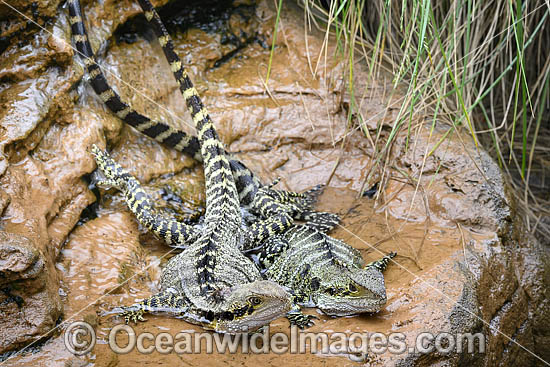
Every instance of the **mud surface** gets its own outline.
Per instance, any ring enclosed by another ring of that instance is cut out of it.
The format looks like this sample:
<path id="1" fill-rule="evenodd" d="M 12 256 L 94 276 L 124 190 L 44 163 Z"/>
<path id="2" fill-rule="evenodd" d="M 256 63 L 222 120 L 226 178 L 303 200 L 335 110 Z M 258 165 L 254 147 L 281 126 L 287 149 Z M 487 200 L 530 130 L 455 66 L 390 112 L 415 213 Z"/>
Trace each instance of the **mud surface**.
<path id="1" fill-rule="evenodd" d="M 356 83 L 366 126 L 347 120 L 349 102 L 342 76 L 345 64 L 323 52 L 323 33 L 311 29 L 305 39 L 302 11 L 291 3 L 285 4 L 267 92 L 262 80 L 267 69 L 275 15 L 273 3 L 260 1 L 255 9 L 245 6 L 226 14 L 227 29 L 220 33 L 206 27 L 177 30 L 178 20 L 174 20 L 176 51 L 181 55 L 227 146 L 266 182 L 281 176 L 283 188 L 301 192 L 319 183 L 327 184 L 318 209 L 340 213 L 344 223 L 331 234 L 359 249 L 369 262 L 393 250 L 399 254 L 386 272 L 387 306 L 378 314 L 341 318 L 321 317 L 309 331 L 335 334 L 402 332 L 409 347 L 420 332 L 485 333 L 486 353 L 374 354 L 358 356 L 333 351 L 328 353 L 208 354 L 185 354 L 140 353 L 116 354 L 107 346 L 109 331 L 123 320 L 104 313 L 155 293 L 162 266 L 175 252 L 140 227 L 116 191 L 101 191 L 100 203 L 89 206 L 97 199 L 88 184 L 94 164 L 88 150 L 93 142 L 109 148 L 117 161 L 132 172 L 160 202 L 169 188 L 183 198 L 183 215 L 204 205 L 202 171 L 191 159 L 160 146 L 120 122 L 107 111 L 82 78 L 83 72 L 67 44 L 39 31 L 30 39 L 28 47 L 9 49 L 0 57 L 0 77 L 10 81 L 0 90 L 1 112 L 0 144 L 2 148 L 0 206 L 3 215 L 0 224 L 0 352 L 8 366 L 102 366 L 147 364 L 204 365 L 334 365 L 367 363 L 373 365 L 527 365 L 537 360 L 516 343 L 549 360 L 549 306 L 544 283 L 550 283 L 548 263 L 537 243 L 523 234 L 520 221 L 514 214 L 497 167 L 485 153 L 476 148 L 466 133 L 455 132 L 432 154 L 428 154 L 450 127 L 437 125 L 432 132 L 420 115 L 410 131 L 400 132 L 388 156 L 384 176 L 376 169 L 374 145 L 363 131 L 375 136 L 380 128 L 381 143 L 388 136 L 397 111 L 382 112 L 389 106 L 399 107 L 399 96 L 388 97 L 391 77 L 369 80 L 359 63 Z M 141 29 L 139 18 L 126 21 L 138 13 L 137 3 L 108 1 L 85 6 L 91 37 L 112 85 L 138 110 L 192 133 L 191 122 L 159 45 L 131 32 Z M 64 346 L 63 331 L 71 321 L 85 320 L 95 328 L 97 344 L 89 355 L 73 356 Z M 152 315 L 133 329 L 154 334 L 202 331 L 199 327 L 178 320 Z M 63 40 L 69 39 L 65 10 L 61 10 L 50 29 Z M 39 339 L 60 321 L 66 321 L 49 337 L 17 356 L 9 352 Z M 373 199 L 359 194 L 364 186 L 372 187 L 377 181 L 381 190 Z M 271 323 L 270 333 L 289 332 L 286 319 Z M 241 40 L 227 43 L 229 28 Z M 119 24 L 125 24 L 114 37 L 113 32 Z"/>

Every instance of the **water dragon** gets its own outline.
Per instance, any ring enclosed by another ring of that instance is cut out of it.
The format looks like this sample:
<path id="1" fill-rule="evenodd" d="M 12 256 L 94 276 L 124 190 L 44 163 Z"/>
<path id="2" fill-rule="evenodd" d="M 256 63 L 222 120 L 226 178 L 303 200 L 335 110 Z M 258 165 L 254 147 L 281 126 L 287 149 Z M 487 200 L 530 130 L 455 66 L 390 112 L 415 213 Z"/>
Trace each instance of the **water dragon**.
<path id="1" fill-rule="evenodd" d="M 289 311 L 291 307 L 290 295 L 277 283 L 263 279 L 255 264 L 244 256 L 239 248 L 240 244 L 250 238 L 254 241 L 274 231 L 273 227 L 282 225 L 268 215 L 277 210 L 277 206 L 266 193 L 263 197 L 260 192 L 256 197 L 261 198 L 259 211 L 269 218 L 246 232 L 242 230 L 239 197 L 228 159 L 213 123 L 198 94 L 180 61 L 175 59 L 170 49 L 166 49 L 166 55 L 171 61 L 172 69 L 177 79 L 196 129 L 203 163 L 206 191 L 206 211 L 203 225 L 199 228 L 164 218 L 153 210 L 149 199 L 137 180 L 95 145 L 91 149 L 99 168 L 106 178 L 97 184 L 116 187 L 124 193 L 127 204 L 136 214 L 142 223 L 159 235 L 181 245 L 187 245 L 185 250 L 169 260 L 163 269 L 160 284 L 160 292 L 126 310 L 126 317 L 137 320 L 146 312 L 165 312 L 176 313 L 187 320 L 219 332 L 233 333 L 254 331 Z"/>
<path id="2" fill-rule="evenodd" d="M 396 254 L 392 252 L 378 260 L 366 265 L 359 251 L 346 243 L 305 225 L 295 225 L 282 234 L 274 235 L 267 239 L 258 256 L 258 260 L 265 278 L 274 281 L 293 290 L 294 302 L 311 307 L 317 307 L 326 314 L 334 316 L 345 316 L 368 312 L 378 312 L 386 302 L 386 292 L 383 273 L 389 262 Z"/>
<path id="3" fill-rule="evenodd" d="M 361 254 L 350 246 L 323 233 L 333 227 L 337 222 L 337 216 L 325 216 L 323 212 L 319 217 L 305 205 L 306 210 L 296 216 L 301 219 L 312 219 L 313 225 L 295 226 L 285 233 L 269 237 L 261 253 L 260 262 L 267 277 L 291 288 L 297 294 L 295 299 L 305 304 L 313 304 L 330 315 L 345 315 L 354 313 L 378 311 L 386 301 L 384 282 L 381 272 L 393 255 L 387 256 L 380 260 L 365 267 Z M 71 19 L 73 34 L 84 36 L 78 38 L 84 41 L 76 44 L 84 55 L 91 55 L 87 65 L 93 87 L 100 96 L 108 91 L 109 99 L 102 98 L 109 108 L 126 122 L 133 126 L 139 126 L 138 120 L 144 121 L 149 126 L 163 126 L 159 130 L 170 131 L 188 142 L 173 144 L 174 139 L 156 139 L 166 144 L 197 158 L 195 138 L 180 131 L 174 130 L 162 122 L 155 122 L 139 114 L 122 102 L 116 93 L 108 85 L 99 68 L 93 60 L 93 54 L 87 42 L 84 26 L 80 23 L 75 25 Z M 251 171 L 235 158 L 230 157 L 231 167 L 240 192 L 241 205 L 246 207 L 257 192 L 263 187 Z M 147 0 L 140 2 L 148 19 L 158 31 L 163 48 L 172 43 L 153 8 Z M 131 111 L 133 117 L 129 119 L 130 114 L 121 117 L 120 104 Z M 146 129 L 138 129 L 147 135 L 154 137 L 153 131 Z M 78 15 L 81 23 L 80 8 L 73 8 L 72 13 Z M 306 198 L 313 198 L 318 189 L 313 189 Z"/>

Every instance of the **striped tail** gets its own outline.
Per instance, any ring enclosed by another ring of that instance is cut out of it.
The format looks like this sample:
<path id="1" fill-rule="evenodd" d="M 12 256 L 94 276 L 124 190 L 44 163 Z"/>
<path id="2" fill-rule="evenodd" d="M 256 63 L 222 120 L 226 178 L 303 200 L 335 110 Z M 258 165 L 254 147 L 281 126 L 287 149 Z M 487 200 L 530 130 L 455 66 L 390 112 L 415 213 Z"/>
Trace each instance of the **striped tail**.
<path id="1" fill-rule="evenodd" d="M 83 17 L 79 0 L 68 0 L 69 13 L 72 35 L 77 51 L 83 59 L 90 78 L 90 83 L 98 96 L 114 114 L 125 122 L 132 126 L 142 133 L 156 140 L 188 155 L 199 161 L 203 161 L 199 151 L 199 144 L 198 140 L 182 131 L 174 129 L 165 123 L 153 120 L 137 112 L 121 99 L 119 95 L 109 85 L 101 69 L 95 60 L 95 56 L 89 42 L 87 32 L 83 22 Z"/>
<path id="2" fill-rule="evenodd" d="M 71 29 L 74 42 L 78 52 L 84 60 L 90 78 L 90 82 L 94 90 L 110 110 L 119 118 L 142 133 L 159 142 L 192 157 L 202 163 L 199 140 L 195 136 L 191 136 L 180 130 L 174 129 L 164 122 L 152 120 L 148 117 L 137 112 L 130 105 L 123 101 L 108 83 L 101 69 L 95 60 L 95 56 L 88 40 L 87 32 L 84 24 L 82 12 L 79 0 L 68 0 Z M 263 186 L 259 180 L 242 162 L 229 157 L 232 171 L 235 178 L 241 202 L 245 206 L 251 203 L 258 189 Z"/>
<path id="3" fill-rule="evenodd" d="M 142 188 L 139 182 L 121 166 L 117 163 L 105 152 L 93 144 L 92 153 L 99 169 L 107 179 L 96 184 L 101 185 L 114 186 L 124 193 L 126 203 L 131 211 L 136 215 L 137 219 L 151 231 L 155 233 L 169 245 L 176 247 L 183 247 L 195 241 L 198 235 L 197 231 L 193 227 L 165 217 L 157 212 L 153 207 L 152 200 L 149 196 Z"/>
<path id="4" fill-rule="evenodd" d="M 207 208 L 206 213 L 206 222 L 210 217 L 215 220 L 222 218 L 232 220 L 240 221 L 240 207 L 235 182 L 232 175 L 230 165 L 221 142 L 212 121 L 184 67 L 179 57 L 175 52 L 173 42 L 159 16 L 149 0 L 138 0 L 158 39 L 185 100 L 196 127 L 198 138 L 201 144 L 201 153 L 203 157 L 205 175 Z"/>

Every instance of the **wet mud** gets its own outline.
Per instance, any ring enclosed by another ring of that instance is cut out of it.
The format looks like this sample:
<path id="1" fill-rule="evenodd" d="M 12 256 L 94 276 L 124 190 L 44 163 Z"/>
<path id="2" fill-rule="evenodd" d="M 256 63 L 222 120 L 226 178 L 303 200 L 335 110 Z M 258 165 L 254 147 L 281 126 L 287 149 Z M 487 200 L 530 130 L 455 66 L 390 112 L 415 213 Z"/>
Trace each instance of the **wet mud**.
<path id="1" fill-rule="evenodd" d="M 14 49 L 0 58 L 0 77 L 11 82 L 0 93 L 1 106 L 0 249 L 0 350 L 7 366 L 126 366 L 139 364 L 210 365 L 418 365 L 497 365 L 535 363 L 534 358 L 489 325 L 539 355 L 550 357 L 544 347 L 550 339 L 550 332 L 544 328 L 550 308 L 543 284 L 550 270 L 541 246 L 523 233 L 497 166 L 463 131 L 456 131 L 432 154 L 428 154 L 451 127 L 438 125 L 432 131 L 421 115 L 411 131 L 400 131 L 389 155 L 384 176 L 375 171 L 376 152 L 363 131 L 388 137 L 396 111 L 397 95 L 389 95 L 390 76 L 368 79 L 365 66 L 359 63 L 356 81 L 366 125 L 347 121 L 349 99 L 342 74 L 346 66 L 340 59 L 323 56 L 323 33 L 312 28 L 305 36 L 302 10 L 293 3 L 285 1 L 267 92 L 263 82 L 268 66 L 276 12 L 272 2 L 259 1 L 250 14 L 227 12 L 223 25 L 230 24 L 222 33 L 202 26 L 177 31 L 177 16 L 171 25 L 176 46 L 227 147 L 265 182 L 281 177 L 280 187 L 299 192 L 322 182 L 327 185 L 317 208 L 341 214 L 344 222 L 330 234 L 359 249 L 368 263 L 392 251 L 399 253 L 385 273 L 388 302 L 378 314 L 339 318 L 326 317 L 313 308 L 306 311 L 320 317 L 308 332 L 339 333 L 403 333 L 407 346 L 413 346 L 419 332 L 484 333 L 487 339 L 487 353 L 370 353 L 360 356 L 334 352 L 265 354 L 243 353 L 208 354 L 203 345 L 202 353 L 114 353 L 108 345 L 109 331 L 124 321 L 109 312 L 119 306 L 128 305 L 156 291 L 163 264 L 176 253 L 138 225 L 116 190 L 95 189 L 89 185 L 94 163 L 88 150 L 93 142 L 110 149 L 114 158 L 140 180 L 166 211 L 184 216 L 204 206 L 202 168 L 191 159 L 157 144 L 122 123 L 107 111 L 83 77 L 83 71 L 67 44 L 39 32 L 30 40 L 29 49 Z M 119 93 L 139 111 L 192 133 L 192 122 L 158 44 L 148 41 L 150 34 L 140 31 L 137 2 L 104 2 L 85 5 L 91 39 L 109 79 Z M 95 327 L 95 349 L 83 356 L 74 356 L 65 347 L 63 333 L 69 322 L 83 320 Z M 146 322 L 133 326 L 136 333 L 201 332 L 202 328 L 177 319 L 148 314 Z M 50 28 L 66 42 L 70 36 L 63 8 Z M 290 333 L 288 321 L 280 318 L 271 324 L 270 333 Z M 360 192 L 378 182 L 379 191 L 372 199 Z M 238 42 L 227 42 L 227 29 L 243 38 Z M 35 340 L 37 344 L 17 356 L 14 351 Z M 257 41 L 242 44 L 252 33 Z M 163 201 L 178 196 L 182 202 Z"/>

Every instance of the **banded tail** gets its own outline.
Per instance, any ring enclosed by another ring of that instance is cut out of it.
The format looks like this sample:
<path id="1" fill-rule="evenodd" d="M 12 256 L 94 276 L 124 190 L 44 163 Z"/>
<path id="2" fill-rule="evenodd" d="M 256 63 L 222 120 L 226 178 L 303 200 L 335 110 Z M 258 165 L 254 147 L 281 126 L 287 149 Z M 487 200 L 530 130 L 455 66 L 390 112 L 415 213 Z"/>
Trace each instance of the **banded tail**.
<path id="1" fill-rule="evenodd" d="M 138 0 L 144 12 L 146 18 L 152 27 L 157 37 L 181 91 L 193 120 L 197 131 L 197 136 L 200 143 L 205 173 L 206 187 L 206 198 L 207 202 L 206 219 L 217 211 L 216 207 L 227 209 L 226 215 L 231 218 L 240 218 L 240 207 L 234 178 L 223 146 L 212 121 L 198 93 L 188 75 L 179 57 L 174 50 L 173 42 L 159 16 L 149 0 Z M 221 212 L 212 217 L 217 219 Z"/>
<path id="2" fill-rule="evenodd" d="M 128 104 L 123 101 L 118 94 L 108 83 L 101 69 L 97 63 L 91 46 L 89 42 L 87 32 L 83 22 L 83 17 L 79 0 L 68 0 L 69 14 L 72 35 L 77 51 L 83 59 L 90 78 L 90 82 L 95 92 L 111 111 L 118 117 L 142 133 L 156 140 L 188 155 L 199 161 L 202 161 L 199 151 L 199 144 L 197 139 L 180 130 L 174 129 L 167 124 L 162 122 L 153 120 L 137 112 Z"/>

